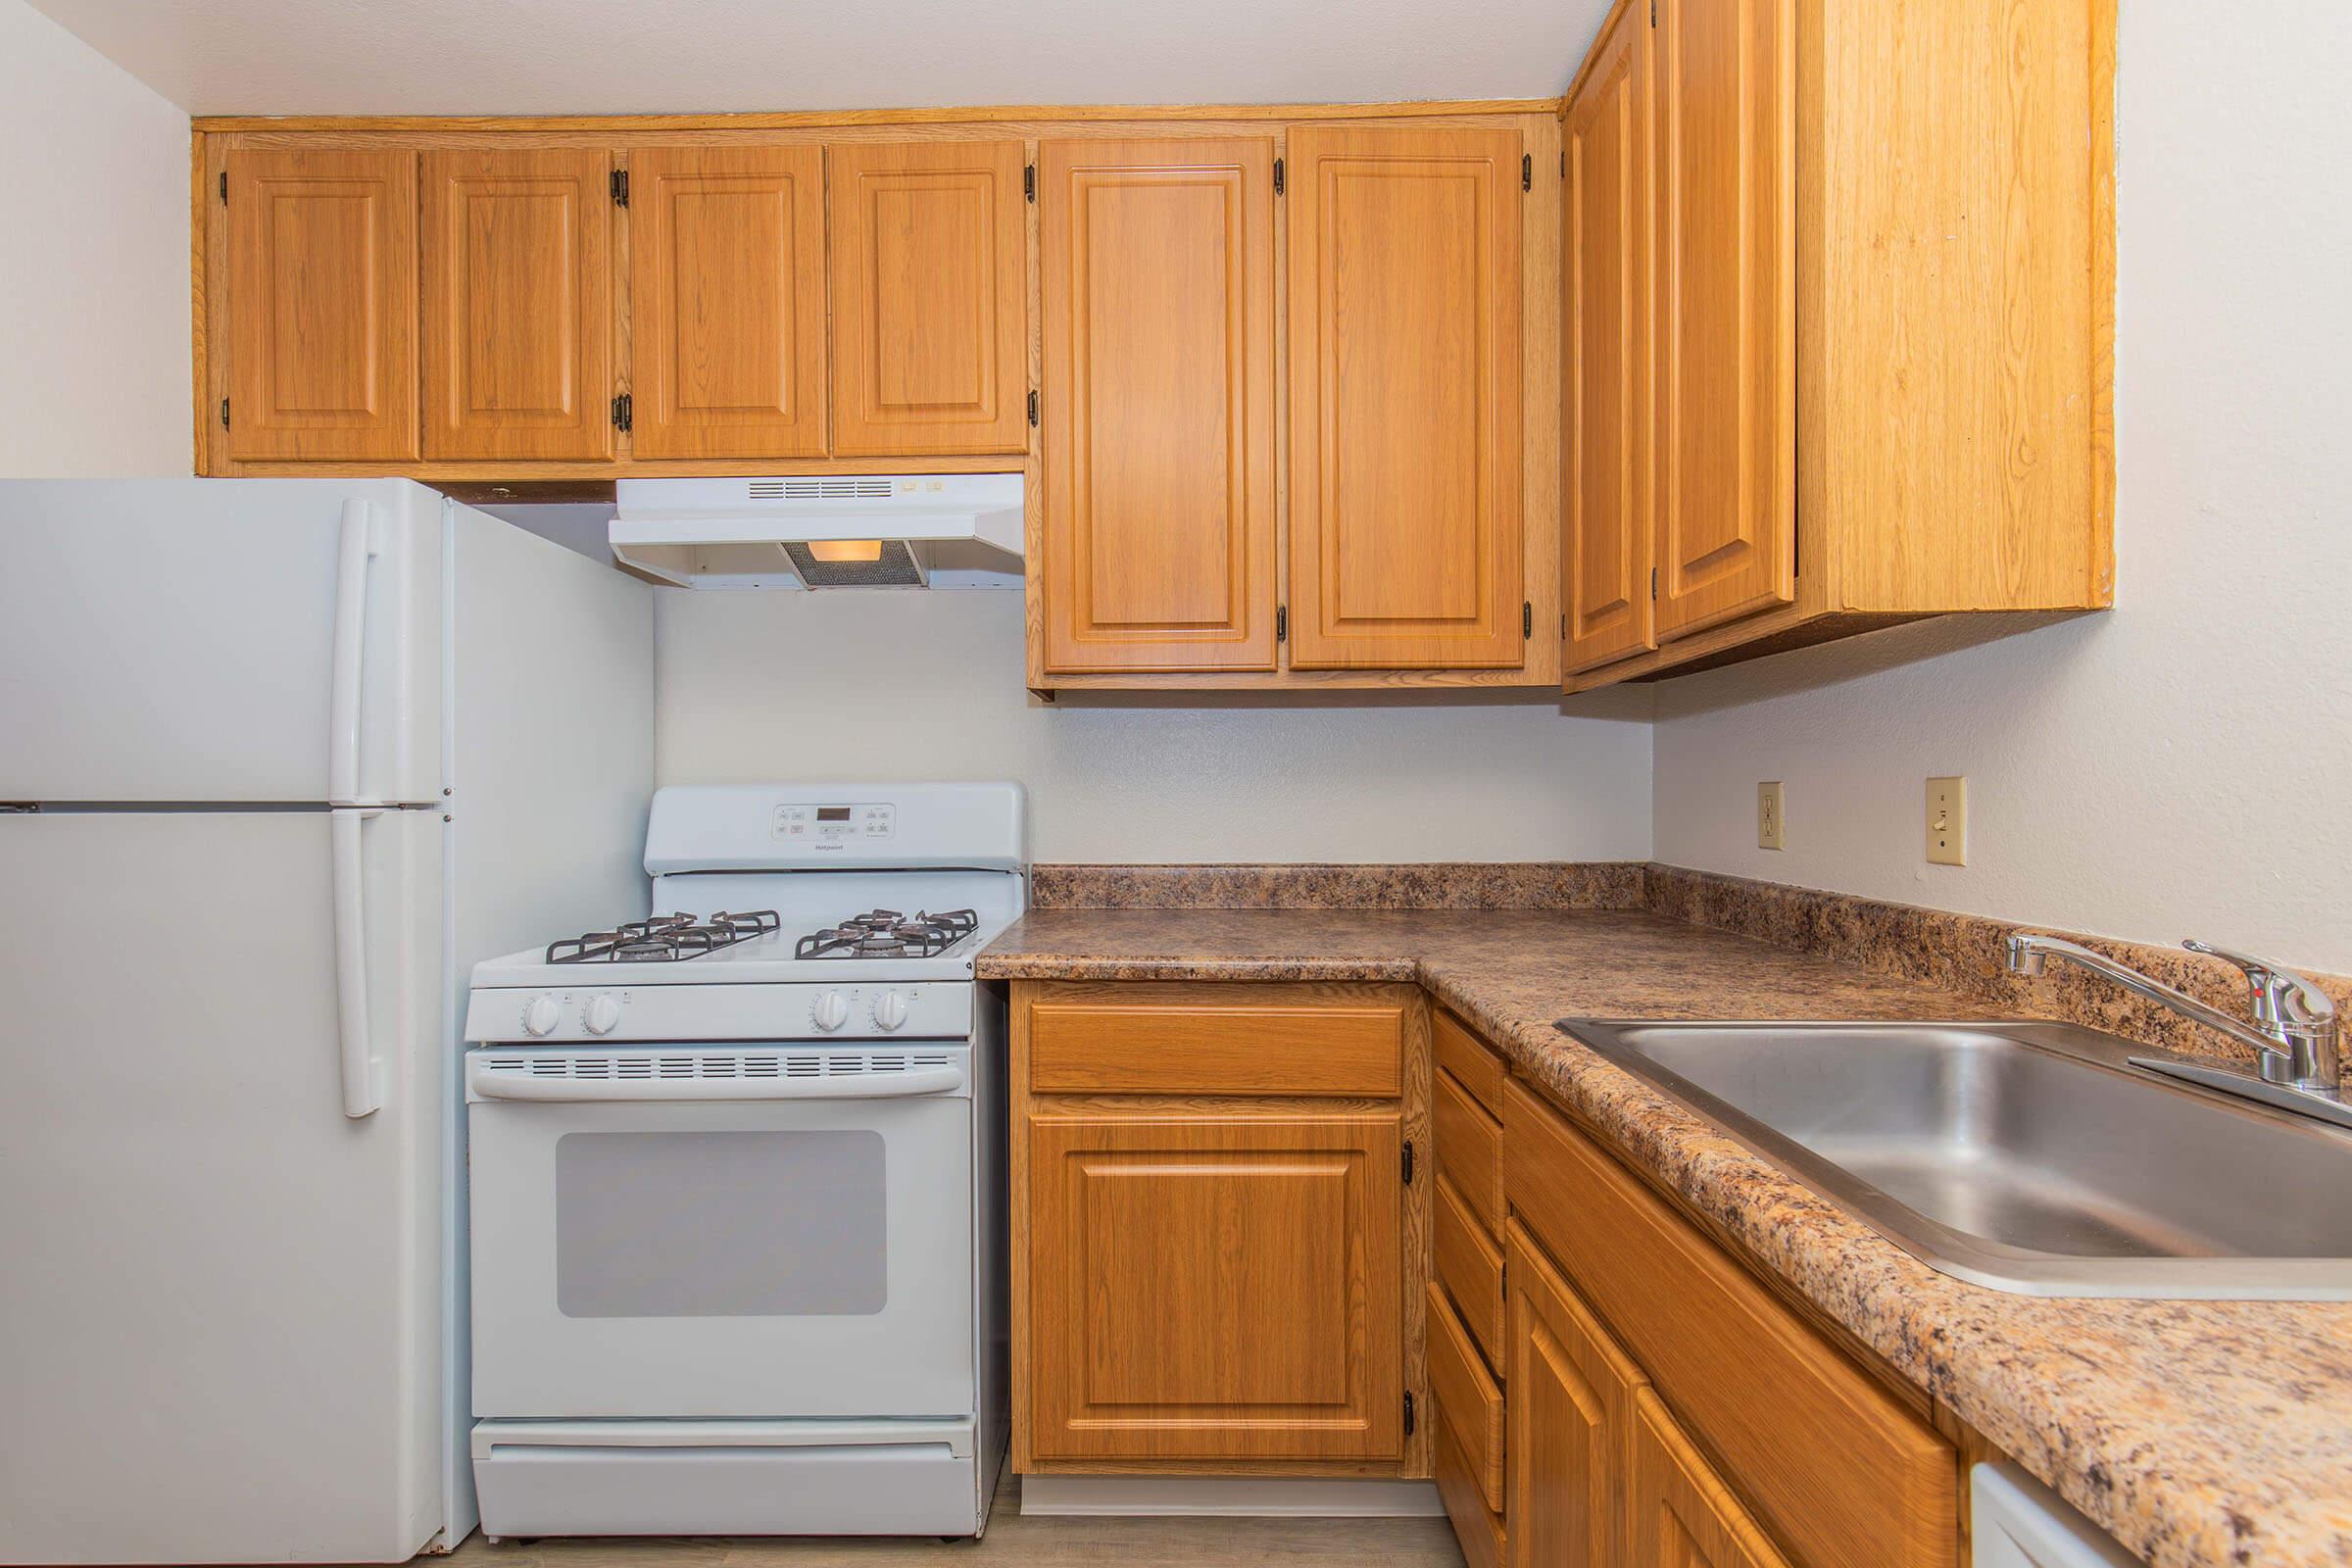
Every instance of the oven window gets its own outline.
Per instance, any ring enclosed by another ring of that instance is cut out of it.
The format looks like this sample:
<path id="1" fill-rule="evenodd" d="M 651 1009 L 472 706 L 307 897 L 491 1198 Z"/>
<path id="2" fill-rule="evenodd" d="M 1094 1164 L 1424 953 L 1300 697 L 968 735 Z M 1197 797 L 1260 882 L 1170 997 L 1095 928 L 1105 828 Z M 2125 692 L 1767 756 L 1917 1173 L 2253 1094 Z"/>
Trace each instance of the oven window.
<path id="1" fill-rule="evenodd" d="M 876 1315 L 886 1305 L 886 1146 L 878 1131 L 573 1132 L 557 1145 L 557 1268 L 559 1308 L 567 1318 Z"/>

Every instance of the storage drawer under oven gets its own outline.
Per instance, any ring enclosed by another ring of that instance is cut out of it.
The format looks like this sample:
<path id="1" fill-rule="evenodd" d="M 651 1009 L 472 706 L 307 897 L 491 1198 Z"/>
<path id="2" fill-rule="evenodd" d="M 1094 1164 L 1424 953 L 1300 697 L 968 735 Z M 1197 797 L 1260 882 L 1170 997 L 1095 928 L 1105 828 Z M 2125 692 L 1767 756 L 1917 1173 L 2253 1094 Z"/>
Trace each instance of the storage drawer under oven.
<path id="1" fill-rule="evenodd" d="M 955 1417 L 974 1410 L 973 1141 L 965 1045 L 914 1041 L 890 1052 L 692 1047 L 475 1052 L 467 1057 L 475 1413 L 486 1418 Z"/>

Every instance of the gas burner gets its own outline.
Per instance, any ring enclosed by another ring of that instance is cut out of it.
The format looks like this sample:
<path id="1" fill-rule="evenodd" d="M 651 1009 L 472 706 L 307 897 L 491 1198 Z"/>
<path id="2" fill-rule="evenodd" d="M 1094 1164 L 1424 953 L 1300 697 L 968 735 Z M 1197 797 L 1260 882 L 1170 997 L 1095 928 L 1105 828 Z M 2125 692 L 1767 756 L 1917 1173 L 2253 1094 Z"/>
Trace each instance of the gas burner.
<path id="1" fill-rule="evenodd" d="M 962 909 L 934 914 L 920 911 L 910 918 L 896 910 L 874 909 L 798 939 L 795 957 L 926 957 L 938 956 L 977 929 L 979 919 L 973 909 Z"/>
<path id="2" fill-rule="evenodd" d="M 626 962 L 660 962 L 687 960 L 778 930 L 781 916 L 773 909 L 742 913 L 716 912 L 706 921 L 683 911 L 625 923 L 611 930 L 559 941 L 546 949 L 545 961 L 551 964 L 596 961 Z"/>

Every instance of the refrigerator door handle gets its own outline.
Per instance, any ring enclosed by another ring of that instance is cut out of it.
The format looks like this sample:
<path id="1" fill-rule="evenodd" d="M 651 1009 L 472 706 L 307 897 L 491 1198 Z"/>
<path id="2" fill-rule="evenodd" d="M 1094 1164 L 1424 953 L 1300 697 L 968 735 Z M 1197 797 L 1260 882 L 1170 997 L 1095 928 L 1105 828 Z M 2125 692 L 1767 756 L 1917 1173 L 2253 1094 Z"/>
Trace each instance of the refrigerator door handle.
<path id="1" fill-rule="evenodd" d="M 383 548 L 383 531 L 375 509 L 364 498 L 348 498 L 342 504 L 332 659 L 328 734 L 328 802 L 337 806 L 372 804 L 362 795 L 360 778 L 366 644 L 368 613 L 371 564 Z"/>
<path id="2" fill-rule="evenodd" d="M 365 909 L 364 824 L 383 812 L 378 808 L 333 809 L 329 812 L 331 841 L 330 871 L 334 920 L 335 971 L 343 1113 L 354 1120 L 373 1114 L 383 1103 L 381 1063 L 374 1048 L 370 1024 Z"/>

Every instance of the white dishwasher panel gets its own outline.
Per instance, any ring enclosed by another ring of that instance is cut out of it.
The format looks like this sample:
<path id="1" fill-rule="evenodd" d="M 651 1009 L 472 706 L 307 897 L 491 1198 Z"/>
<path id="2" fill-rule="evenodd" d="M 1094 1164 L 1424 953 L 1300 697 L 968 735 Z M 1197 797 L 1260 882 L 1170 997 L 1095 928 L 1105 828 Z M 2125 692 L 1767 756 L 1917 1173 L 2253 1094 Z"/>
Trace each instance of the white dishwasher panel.
<path id="1" fill-rule="evenodd" d="M 2138 1561 L 2049 1489 L 2012 1464 L 1979 1464 L 1971 1471 L 1973 1568 L 2139 1568 Z"/>

